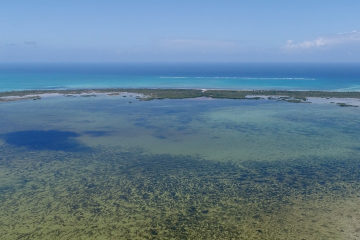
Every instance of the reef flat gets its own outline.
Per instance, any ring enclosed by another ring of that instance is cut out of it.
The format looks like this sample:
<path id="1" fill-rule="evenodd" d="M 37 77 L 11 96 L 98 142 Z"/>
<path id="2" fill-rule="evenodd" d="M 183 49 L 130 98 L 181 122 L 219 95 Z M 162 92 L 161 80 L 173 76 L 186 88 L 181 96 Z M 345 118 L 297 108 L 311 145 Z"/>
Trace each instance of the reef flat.
<path id="1" fill-rule="evenodd" d="M 360 220 L 358 194 L 360 190 L 358 182 L 360 175 L 359 161 L 355 159 L 299 159 L 289 162 L 244 162 L 239 165 L 228 163 L 218 163 L 190 156 L 173 156 L 165 154 L 148 154 L 138 149 L 124 149 L 100 147 L 85 151 L 65 152 L 50 151 L 42 152 L 29 151 L 24 148 L 10 148 L 4 145 L 0 149 L 4 156 L 0 162 L 0 166 L 7 171 L 7 178 L 13 179 L 13 184 L 0 187 L 0 235 L 2 239 L 198 239 L 350 239 L 351 234 L 356 232 L 349 223 Z"/>

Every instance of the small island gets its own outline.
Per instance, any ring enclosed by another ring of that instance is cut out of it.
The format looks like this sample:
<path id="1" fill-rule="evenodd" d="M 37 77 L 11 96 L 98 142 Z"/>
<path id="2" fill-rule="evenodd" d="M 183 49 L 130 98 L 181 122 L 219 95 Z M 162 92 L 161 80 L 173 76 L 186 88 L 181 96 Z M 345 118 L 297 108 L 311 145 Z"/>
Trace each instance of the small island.
<path id="1" fill-rule="evenodd" d="M 308 98 L 318 98 L 327 99 L 329 103 L 335 103 L 341 107 L 358 107 L 358 105 L 346 104 L 348 103 L 332 101 L 335 98 L 343 99 L 347 98 L 355 100 L 360 100 L 360 92 L 314 91 L 260 90 L 228 90 L 206 89 L 146 89 L 148 88 L 138 89 L 112 88 L 108 88 L 106 89 L 87 89 L 65 90 L 30 90 L 14 91 L 0 92 L 0 102 L 4 102 L 34 99 L 34 100 L 41 99 L 41 95 L 52 95 L 56 94 L 71 97 L 78 95 L 82 97 L 94 97 L 98 94 L 106 94 L 109 96 L 118 96 L 124 93 L 140 94 L 141 97 L 138 96 L 135 98 L 141 101 L 146 101 L 166 99 L 176 99 L 197 98 L 202 97 L 220 99 L 251 99 L 255 100 L 264 99 L 280 101 L 285 101 L 291 103 L 311 103 Z"/>

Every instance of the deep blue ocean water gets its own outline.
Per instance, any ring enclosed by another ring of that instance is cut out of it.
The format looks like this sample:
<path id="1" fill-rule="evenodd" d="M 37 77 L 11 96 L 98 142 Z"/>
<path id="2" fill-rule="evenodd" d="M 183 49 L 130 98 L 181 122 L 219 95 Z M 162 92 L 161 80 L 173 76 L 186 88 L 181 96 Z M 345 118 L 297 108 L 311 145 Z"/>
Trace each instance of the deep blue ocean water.
<path id="1" fill-rule="evenodd" d="M 188 88 L 233 89 L 267 89 L 347 91 L 360 91 L 360 64 L 356 63 L 230 63 L 101 63 L 29 63 L 25 64 L 13 63 L 2 63 L 0 67 L 0 91 L 5 91 L 31 89 L 67 89 L 90 88 Z"/>

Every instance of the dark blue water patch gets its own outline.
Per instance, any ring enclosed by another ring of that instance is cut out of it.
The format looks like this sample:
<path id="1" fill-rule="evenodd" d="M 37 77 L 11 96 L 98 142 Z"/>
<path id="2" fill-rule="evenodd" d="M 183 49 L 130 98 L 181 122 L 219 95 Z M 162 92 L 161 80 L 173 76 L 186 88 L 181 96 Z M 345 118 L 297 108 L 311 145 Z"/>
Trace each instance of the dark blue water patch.
<path id="1" fill-rule="evenodd" d="M 152 125 L 150 124 L 144 121 L 145 122 L 138 122 L 133 125 L 136 126 L 142 127 L 146 129 L 155 129 L 158 127 L 154 125 Z"/>
<path id="2" fill-rule="evenodd" d="M 154 134 L 153 137 L 160 139 L 168 139 L 168 137 L 163 134 L 159 133 L 161 134 Z"/>
<path id="3" fill-rule="evenodd" d="M 109 136 L 113 133 L 110 131 L 86 131 L 83 133 L 89 135 L 93 137 L 98 137 Z"/>
<path id="4" fill-rule="evenodd" d="M 9 144 L 18 147 L 25 147 L 32 150 L 44 150 L 67 151 L 82 151 L 87 149 L 87 147 L 74 138 L 78 137 L 81 135 L 75 132 L 65 131 L 51 130 L 47 131 L 37 130 L 30 130 L 26 131 L 22 131 L 12 132 L 1 135 L 2 138 Z"/>
<path id="5" fill-rule="evenodd" d="M 326 137 L 328 136 L 318 131 L 310 129 L 298 128 L 300 129 L 291 129 L 286 131 L 287 134 L 292 134 L 299 135 L 307 137 Z"/>
<path id="6" fill-rule="evenodd" d="M 180 126 L 176 127 L 177 132 L 178 131 L 181 132 L 188 130 L 188 127 L 184 126 Z"/>
<path id="7" fill-rule="evenodd" d="M 264 132 L 265 131 L 256 124 L 246 123 L 241 124 L 231 123 L 226 123 L 222 125 L 225 126 L 226 129 L 239 131 L 240 132 L 246 132 L 254 134 L 263 134 Z M 217 127 L 219 127 L 218 125 Z"/>
<path id="8" fill-rule="evenodd" d="M 96 121 L 91 120 L 83 120 L 81 121 L 76 121 L 76 123 L 92 123 Z"/>
<path id="9" fill-rule="evenodd" d="M 163 114 L 174 114 L 184 113 L 188 112 L 184 109 L 179 108 L 175 109 L 169 108 L 165 108 L 167 109 L 164 109 L 160 112 L 163 112 Z"/>
<path id="10" fill-rule="evenodd" d="M 297 112 L 290 111 L 287 113 L 282 113 L 274 117 L 280 119 L 278 120 L 286 121 L 298 124 L 298 123 L 302 124 L 306 123 L 317 128 L 326 129 L 328 128 L 341 130 L 340 131 L 345 134 L 359 134 L 360 130 L 359 125 L 359 115 L 353 114 L 348 114 L 340 112 L 340 111 L 336 114 L 329 114 L 321 109 L 317 112 L 315 107 L 313 112 L 311 110 L 311 114 L 305 111 L 303 113 L 299 107 Z"/>

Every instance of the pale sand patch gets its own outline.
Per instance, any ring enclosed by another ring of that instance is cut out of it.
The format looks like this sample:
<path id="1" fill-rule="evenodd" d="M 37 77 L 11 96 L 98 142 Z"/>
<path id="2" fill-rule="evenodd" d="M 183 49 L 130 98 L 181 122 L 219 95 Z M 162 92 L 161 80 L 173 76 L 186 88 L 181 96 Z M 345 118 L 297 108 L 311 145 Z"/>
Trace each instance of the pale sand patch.
<path id="1" fill-rule="evenodd" d="M 14 101 L 24 100 L 37 99 L 53 97 L 63 96 L 63 94 L 55 93 L 46 93 L 44 94 L 33 94 L 21 96 L 10 96 L 0 97 L 0 103 L 1 101 L 5 102 Z"/>
<path id="2" fill-rule="evenodd" d="M 28 99 L 28 98 L 40 96 L 41 97 L 50 97 L 59 96 L 63 96 L 63 94 L 55 93 L 46 93 L 44 94 L 33 94 L 21 96 L 9 96 L 1 97 L 1 99 Z"/>
<path id="3" fill-rule="evenodd" d="M 269 97 L 272 98 L 277 98 L 275 99 L 285 97 L 290 97 L 286 95 L 273 95 L 275 96 L 271 95 L 247 95 L 244 97 L 249 98 L 255 98 L 259 97 L 264 99 L 268 99 Z"/>
<path id="4" fill-rule="evenodd" d="M 78 94 L 70 94 L 50 93 L 36 94 L 32 94 L 21 96 L 10 96 L 0 97 L 0 102 L 6 102 L 24 100 L 28 100 L 35 99 L 37 100 L 45 98 L 62 97 L 77 97 L 96 96 L 104 96 L 108 97 L 119 96 L 123 96 L 130 97 L 135 96 L 143 98 L 145 96 L 142 94 L 124 92 L 120 92 L 116 94 L 112 92 L 102 92 L 100 93 L 95 91 L 91 91 L 89 92 Z"/>

